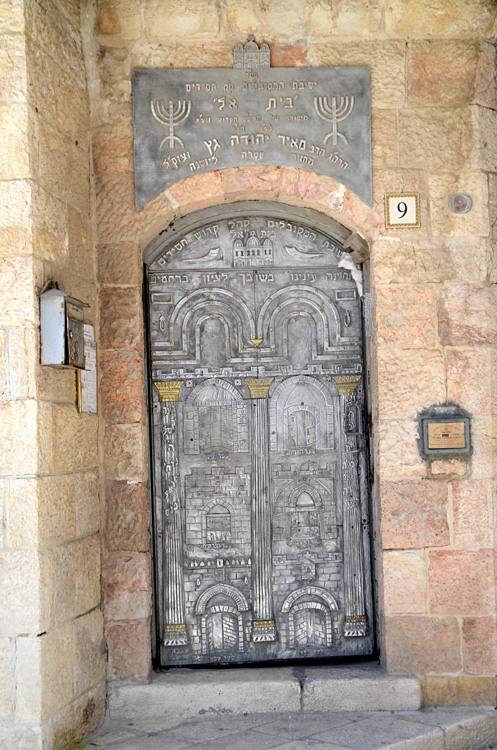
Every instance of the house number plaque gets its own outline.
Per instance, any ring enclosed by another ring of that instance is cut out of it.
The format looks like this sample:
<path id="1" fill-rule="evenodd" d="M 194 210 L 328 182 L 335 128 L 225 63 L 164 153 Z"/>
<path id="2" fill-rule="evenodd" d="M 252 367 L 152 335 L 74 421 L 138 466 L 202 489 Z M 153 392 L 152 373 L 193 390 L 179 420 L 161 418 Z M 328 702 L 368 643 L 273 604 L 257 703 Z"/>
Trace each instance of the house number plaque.
<path id="1" fill-rule="evenodd" d="M 263 164 L 308 169 L 331 177 L 343 183 L 371 206 L 372 200 L 370 76 L 367 67 L 327 68 L 270 68 L 268 45 L 258 46 L 252 41 L 235 49 L 235 67 L 223 69 L 134 70 L 133 78 L 135 193 L 136 210 L 161 191 L 177 181 L 192 175 L 228 167 Z"/>

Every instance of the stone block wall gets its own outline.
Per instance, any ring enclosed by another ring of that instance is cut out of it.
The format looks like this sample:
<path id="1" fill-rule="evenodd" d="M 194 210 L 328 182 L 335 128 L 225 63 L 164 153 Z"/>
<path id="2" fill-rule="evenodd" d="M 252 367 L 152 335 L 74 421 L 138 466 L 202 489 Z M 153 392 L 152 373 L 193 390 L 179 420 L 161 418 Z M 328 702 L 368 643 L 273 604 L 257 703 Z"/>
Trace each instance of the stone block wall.
<path id="1" fill-rule="evenodd" d="M 0 747 L 33 750 L 69 747 L 102 721 L 105 695 L 105 669 L 102 612 L 100 606 L 100 511 L 98 489 L 99 454 L 97 417 L 77 414 L 75 372 L 40 366 L 39 313 L 38 291 L 49 278 L 58 282 L 60 289 L 90 304 L 88 318 L 96 324 L 97 317 L 90 201 L 89 104 L 79 18 L 79 3 L 65 0 L 1 0 L 0 9 L 0 267 Z"/>

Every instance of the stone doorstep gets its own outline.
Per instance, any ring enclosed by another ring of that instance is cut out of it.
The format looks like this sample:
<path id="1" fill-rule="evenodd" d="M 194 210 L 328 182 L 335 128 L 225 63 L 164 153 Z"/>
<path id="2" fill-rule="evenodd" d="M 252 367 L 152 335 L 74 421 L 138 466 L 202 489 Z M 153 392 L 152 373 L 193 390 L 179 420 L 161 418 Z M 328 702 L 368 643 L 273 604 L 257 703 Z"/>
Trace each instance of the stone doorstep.
<path id="1" fill-rule="evenodd" d="M 417 711 L 421 706 L 421 691 L 418 678 L 409 676 L 388 675 L 376 663 L 352 666 L 280 667 L 198 670 L 200 669 L 177 669 L 155 674 L 148 684 L 111 686 L 108 707 L 109 720 L 142 718 L 146 717 L 166 719 L 197 717 L 202 715 L 283 712 L 366 711 Z"/>

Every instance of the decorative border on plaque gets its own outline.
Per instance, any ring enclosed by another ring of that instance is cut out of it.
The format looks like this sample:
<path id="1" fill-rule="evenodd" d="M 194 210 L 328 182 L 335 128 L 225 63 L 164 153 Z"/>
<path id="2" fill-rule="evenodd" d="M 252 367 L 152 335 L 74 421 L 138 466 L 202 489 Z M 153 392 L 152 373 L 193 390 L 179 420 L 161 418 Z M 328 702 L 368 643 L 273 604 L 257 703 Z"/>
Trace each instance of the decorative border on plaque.
<path id="1" fill-rule="evenodd" d="M 385 194 L 385 224 L 386 228 L 420 228 L 420 202 L 419 193 L 411 194 Z M 396 203 L 396 206 L 391 205 Z"/>

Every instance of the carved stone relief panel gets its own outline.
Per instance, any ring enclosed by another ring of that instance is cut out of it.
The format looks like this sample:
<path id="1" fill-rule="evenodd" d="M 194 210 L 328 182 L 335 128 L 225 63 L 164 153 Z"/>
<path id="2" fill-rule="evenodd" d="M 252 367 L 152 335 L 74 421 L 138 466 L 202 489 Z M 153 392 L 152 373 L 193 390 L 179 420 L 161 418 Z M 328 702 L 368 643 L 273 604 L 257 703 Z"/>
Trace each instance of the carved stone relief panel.
<path id="1" fill-rule="evenodd" d="M 334 239 L 303 224 L 255 214 L 205 224 L 158 250 L 147 268 L 149 310 L 158 600 L 161 663 L 165 665 L 223 663 L 370 654 L 373 646 L 367 488 L 362 389 L 361 301 L 350 271 L 339 266 L 343 251 Z"/>

